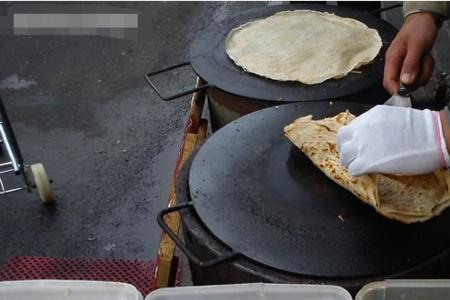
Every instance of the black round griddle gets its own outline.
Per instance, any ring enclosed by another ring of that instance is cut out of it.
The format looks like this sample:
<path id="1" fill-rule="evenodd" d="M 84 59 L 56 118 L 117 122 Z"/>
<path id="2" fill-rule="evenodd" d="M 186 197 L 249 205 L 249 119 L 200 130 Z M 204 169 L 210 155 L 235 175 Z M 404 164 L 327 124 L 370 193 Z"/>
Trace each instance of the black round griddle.
<path id="1" fill-rule="evenodd" d="M 367 105 L 355 103 L 335 102 L 331 105 L 327 102 L 310 102 L 289 104 L 262 110 L 245 116 L 222 128 L 209 138 L 197 153 L 191 167 L 189 178 L 190 195 L 193 201 L 193 206 L 200 220 L 215 237 L 233 250 L 257 262 L 276 269 L 310 276 L 346 278 L 387 274 L 411 268 L 427 261 L 446 250 L 450 245 L 450 210 L 446 210 L 443 214 L 425 223 L 406 225 L 386 218 L 376 213 L 372 207 L 363 203 L 349 192 L 332 181 L 313 165 L 307 157 L 284 136 L 283 127 L 301 115 L 313 114 L 316 119 L 331 116 L 348 109 L 356 115 L 368 109 Z"/>
<path id="2" fill-rule="evenodd" d="M 190 55 L 190 61 L 193 68 L 198 75 L 208 82 L 209 86 L 214 86 L 222 90 L 239 96 L 262 100 L 272 101 L 276 100 L 292 102 L 331 99 L 349 95 L 380 86 L 382 81 L 384 64 L 384 52 L 396 34 L 396 30 L 393 26 L 379 18 L 365 12 L 343 7 L 317 4 L 297 4 L 293 5 L 280 5 L 249 10 L 230 17 L 218 23 L 213 23 L 199 33 L 191 46 Z M 364 23 L 369 27 L 377 29 L 383 41 L 384 45 L 378 56 L 372 64 L 360 68 L 363 74 L 355 74 L 351 73 L 341 79 L 331 79 L 316 85 L 306 85 L 296 82 L 279 82 L 248 73 L 238 66 L 226 55 L 225 42 L 228 33 L 234 28 L 249 21 L 270 16 L 278 11 L 306 9 L 334 13 L 339 16 L 354 18 Z"/>

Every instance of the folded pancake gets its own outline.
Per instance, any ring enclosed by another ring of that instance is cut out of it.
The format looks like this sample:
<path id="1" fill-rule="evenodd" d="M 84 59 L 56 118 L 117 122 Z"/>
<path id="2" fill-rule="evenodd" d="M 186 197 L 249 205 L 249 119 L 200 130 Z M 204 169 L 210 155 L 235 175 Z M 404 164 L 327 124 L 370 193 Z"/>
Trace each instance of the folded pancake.
<path id="1" fill-rule="evenodd" d="M 239 66 L 248 72 L 279 81 L 297 81 L 307 84 L 317 84 L 331 78 L 340 78 L 345 76 L 351 71 L 361 66 L 372 62 L 379 52 L 382 46 L 382 41 L 377 31 L 354 19 L 340 17 L 330 13 L 307 10 L 281 11 L 269 17 L 249 22 L 231 30 L 226 40 L 225 46 L 227 55 Z"/>
<path id="2" fill-rule="evenodd" d="M 337 131 L 342 126 L 351 122 L 355 117 L 347 111 L 330 118 L 318 120 L 313 120 L 311 115 L 299 118 L 284 128 L 285 134 L 315 165 L 331 179 L 354 194 L 364 202 L 371 205 L 381 214 L 389 218 L 406 223 L 423 222 L 439 214 L 450 205 L 450 175 L 448 171 L 440 170 L 429 174 L 413 176 L 402 176 L 377 173 L 354 177 L 349 172 L 347 168 L 340 164 L 336 140 Z"/>

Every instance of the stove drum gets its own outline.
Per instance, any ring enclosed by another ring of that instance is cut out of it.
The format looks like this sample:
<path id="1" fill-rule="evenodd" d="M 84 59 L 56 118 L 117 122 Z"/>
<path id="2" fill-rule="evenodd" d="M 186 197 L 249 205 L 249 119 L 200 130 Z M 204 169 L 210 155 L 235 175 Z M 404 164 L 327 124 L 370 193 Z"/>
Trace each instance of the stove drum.
<path id="1" fill-rule="evenodd" d="M 209 113 L 212 131 L 214 132 L 229 123 L 239 118 L 240 117 L 258 110 L 273 106 L 282 105 L 288 103 L 290 103 L 277 100 L 271 101 L 262 101 L 255 99 L 238 96 L 216 88 L 208 88 L 207 91 Z M 327 101 L 337 101 L 360 102 L 376 105 L 384 102 L 384 100 L 388 98 L 388 95 L 380 83 L 380 86 L 355 94 L 339 98 L 326 100 Z"/>

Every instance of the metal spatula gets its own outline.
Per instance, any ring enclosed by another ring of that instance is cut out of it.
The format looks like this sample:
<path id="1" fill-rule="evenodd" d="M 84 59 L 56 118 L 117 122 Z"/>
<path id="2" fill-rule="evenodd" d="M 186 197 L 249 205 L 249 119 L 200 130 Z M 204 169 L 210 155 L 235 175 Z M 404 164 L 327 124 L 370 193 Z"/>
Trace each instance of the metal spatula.
<path id="1" fill-rule="evenodd" d="M 387 105 L 405 107 L 410 107 L 412 106 L 412 102 L 409 89 L 406 87 L 401 83 L 400 82 L 400 87 L 397 93 L 393 94 L 385 103 Z"/>
<path id="2" fill-rule="evenodd" d="M 421 96 L 418 94 L 413 94 L 410 88 L 400 83 L 400 87 L 397 93 L 396 93 L 384 103 L 387 105 L 406 107 L 411 107 L 417 109 L 421 109 L 440 110 L 449 104 L 450 100 L 450 74 L 443 72 L 439 72 L 437 77 L 437 81 L 433 89 L 433 96 Z"/>

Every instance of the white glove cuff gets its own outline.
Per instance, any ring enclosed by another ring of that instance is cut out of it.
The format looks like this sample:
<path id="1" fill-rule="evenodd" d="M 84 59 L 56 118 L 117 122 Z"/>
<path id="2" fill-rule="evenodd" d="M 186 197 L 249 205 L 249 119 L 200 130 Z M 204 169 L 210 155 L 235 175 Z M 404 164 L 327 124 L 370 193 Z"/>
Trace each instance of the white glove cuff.
<path id="1" fill-rule="evenodd" d="M 442 133 L 442 137 L 444 140 L 444 149 L 445 147 L 444 155 L 446 163 L 447 168 L 449 168 L 450 166 L 450 157 L 447 146 L 446 145 L 445 139 L 443 134 Z M 450 125 L 450 112 L 447 106 L 444 110 L 444 111 L 446 118 L 446 122 L 447 120 L 449 127 Z M 443 132 L 442 126 L 441 124 L 441 129 Z M 439 123 L 442 124 L 442 122 Z"/>
<path id="2" fill-rule="evenodd" d="M 440 117 L 439 112 L 434 112 L 435 125 L 436 131 L 436 141 L 437 141 L 440 152 L 441 161 L 442 167 L 449 167 L 450 165 L 450 155 L 449 155 L 444 136 Z"/>

